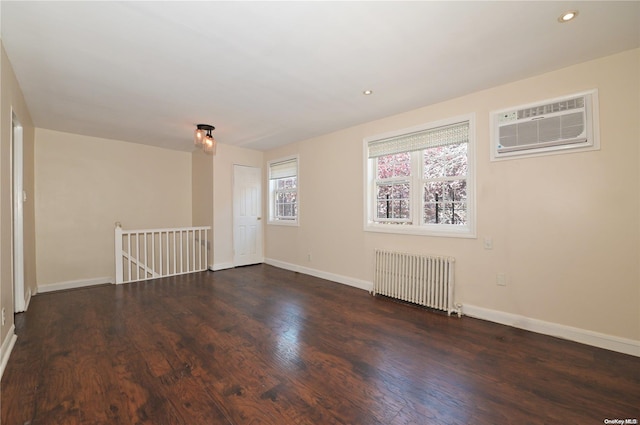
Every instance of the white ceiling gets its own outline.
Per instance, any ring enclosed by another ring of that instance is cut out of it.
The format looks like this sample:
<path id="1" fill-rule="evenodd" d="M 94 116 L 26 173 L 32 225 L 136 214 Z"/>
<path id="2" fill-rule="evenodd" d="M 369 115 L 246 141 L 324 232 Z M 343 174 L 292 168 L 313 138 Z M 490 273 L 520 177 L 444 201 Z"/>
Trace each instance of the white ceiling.
<path id="1" fill-rule="evenodd" d="M 222 143 L 264 150 L 563 67 L 640 46 L 640 2 L 587 1 L 497 2 L 179 2 L 1 1 L 2 40 L 20 84 L 36 127 L 159 146 L 179 150 L 192 151 L 192 133 L 197 122 L 216 125 L 215 138 Z M 579 9 L 579 17 L 571 23 L 559 24 L 556 18 L 567 9 Z M 370 97 L 361 94 L 366 88 L 375 91 Z"/>

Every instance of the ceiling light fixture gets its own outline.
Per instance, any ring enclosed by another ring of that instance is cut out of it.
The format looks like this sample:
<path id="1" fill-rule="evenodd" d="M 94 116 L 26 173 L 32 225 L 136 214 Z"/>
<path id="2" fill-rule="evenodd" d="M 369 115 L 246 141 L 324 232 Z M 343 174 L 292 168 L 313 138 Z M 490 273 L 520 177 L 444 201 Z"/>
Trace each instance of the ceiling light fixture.
<path id="1" fill-rule="evenodd" d="M 362 93 L 365 95 L 370 95 L 374 92 L 371 90 L 364 90 Z"/>
<path id="2" fill-rule="evenodd" d="M 197 128 L 194 133 L 194 143 L 196 147 L 202 148 L 204 152 L 208 154 L 215 155 L 216 151 L 216 146 L 217 142 L 212 135 L 212 131 L 216 129 L 214 126 L 205 124 L 197 124 Z"/>
<path id="3" fill-rule="evenodd" d="M 572 20 L 577 17 L 579 11 L 575 10 L 571 10 L 564 13 L 558 18 L 558 22 L 563 23 L 568 22 Z"/>

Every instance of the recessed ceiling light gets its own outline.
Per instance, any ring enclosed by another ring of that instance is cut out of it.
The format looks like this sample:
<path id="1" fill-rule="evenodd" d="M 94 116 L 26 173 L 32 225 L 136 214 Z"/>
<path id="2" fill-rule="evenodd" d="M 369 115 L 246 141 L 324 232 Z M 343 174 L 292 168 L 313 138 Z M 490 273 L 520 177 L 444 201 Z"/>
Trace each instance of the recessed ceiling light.
<path id="1" fill-rule="evenodd" d="M 371 90 L 364 90 L 362 93 L 365 95 L 370 95 L 374 92 Z"/>
<path id="2" fill-rule="evenodd" d="M 576 10 L 571 10 L 573 11 L 568 11 L 562 14 L 558 19 L 559 22 L 562 23 L 568 22 L 574 19 L 578 15 L 578 11 Z"/>

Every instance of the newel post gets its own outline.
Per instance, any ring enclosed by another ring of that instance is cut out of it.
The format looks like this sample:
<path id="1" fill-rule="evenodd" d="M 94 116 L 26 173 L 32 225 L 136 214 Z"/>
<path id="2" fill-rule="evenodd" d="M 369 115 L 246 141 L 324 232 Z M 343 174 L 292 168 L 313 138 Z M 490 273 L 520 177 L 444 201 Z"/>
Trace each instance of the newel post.
<path id="1" fill-rule="evenodd" d="M 123 259 L 122 250 L 122 230 L 120 222 L 116 222 L 115 225 L 115 284 L 123 284 L 123 264 L 122 257 Z"/>

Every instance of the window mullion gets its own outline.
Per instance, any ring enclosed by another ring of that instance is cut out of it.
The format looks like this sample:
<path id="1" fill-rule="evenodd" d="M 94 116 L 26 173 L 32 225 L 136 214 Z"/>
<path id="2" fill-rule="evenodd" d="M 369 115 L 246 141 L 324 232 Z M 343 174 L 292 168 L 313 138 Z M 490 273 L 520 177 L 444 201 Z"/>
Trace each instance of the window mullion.
<path id="1" fill-rule="evenodd" d="M 467 180 L 467 176 L 447 176 L 445 177 L 440 177 L 436 178 L 424 179 L 423 180 L 424 183 L 431 182 L 445 182 L 456 181 Z"/>
<path id="2" fill-rule="evenodd" d="M 422 176 L 423 172 L 422 167 L 422 161 L 423 151 L 413 151 L 411 155 L 411 217 L 413 225 L 418 226 L 422 225 L 422 182 Z"/>
<path id="3" fill-rule="evenodd" d="M 411 182 L 412 178 L 412 176 L 396 176 L 394 177 L 385 178 L 381 179 L 377 179 L 376 182 L 378 184 L 390 184 L 407 182 Z"/>

